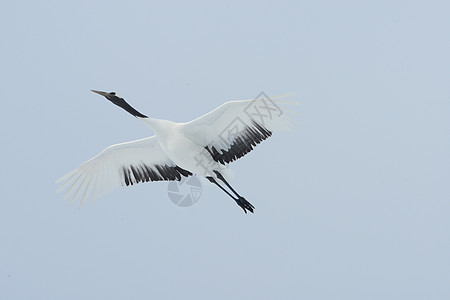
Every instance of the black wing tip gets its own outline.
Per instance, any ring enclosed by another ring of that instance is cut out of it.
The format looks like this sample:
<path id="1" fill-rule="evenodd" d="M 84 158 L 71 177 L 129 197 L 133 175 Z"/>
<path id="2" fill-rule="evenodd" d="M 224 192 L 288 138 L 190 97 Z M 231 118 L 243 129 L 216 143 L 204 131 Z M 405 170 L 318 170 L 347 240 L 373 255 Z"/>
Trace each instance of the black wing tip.
<path id="1" fill-rule="evenodd" d="M 213 146 L 205 146 L 205 148 L 210 154 L 215 161 L 224 164 L 232 162 L 242 157 L 254 149 L 254 147 L 271 136 L 272 132 L 256 122 L 252 120 L 252 126 L 247 126 L 236 136 L 235 140 L 231 143 L 231 147 L 227 150 L 222 150 L 222 154 Z"/>
<path id="2" fill-rule="evenodd" d="M 136 184 L 141 182 L 158 181 L 180 181 L 182 176 L 187 177 L 193 175 L 192 173 L 188 171 L 177 166 L 159 165 L 149 166 L 144 164 L 139 166 L 131 165 L 127 167 L 123 167 L 122 170 L 124 178 L 124 182 L 126 186 Z"/>

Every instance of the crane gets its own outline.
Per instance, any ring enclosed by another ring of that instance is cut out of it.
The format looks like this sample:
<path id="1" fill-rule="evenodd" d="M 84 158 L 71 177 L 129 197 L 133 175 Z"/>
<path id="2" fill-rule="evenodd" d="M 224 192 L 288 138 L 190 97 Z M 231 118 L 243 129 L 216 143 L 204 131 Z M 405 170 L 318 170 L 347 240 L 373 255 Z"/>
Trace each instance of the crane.
<path id="1" fill-rule="evenodd" d="M 212 111 L 187 123 L 177 123 L 172 121 L 148 117 L 136 110 L 114 92 L 90 91 L 101 95 L 114 104 L 123 109 L 151 128 L 155 135 L 143 139 L 112 145 L 56 181 L 61 184 L 57 191 L 66 190 L 63 199 L 71 198 L 71 202 L 80 199 L 80 206 L 88 199 L 94 199 L 100 195 L 117 187 L 152 181 L 179 181 L 184 177 L 196 175 L 203 177 L 218 187 L 234 200 L 245 212 L 254 212 L 254 206 L 234 190 L 228 182 L 229 174 L 228 164 L 242 157 L 251 151 L 256 145 L 270 137 L 274 131 L 290 128 L 292 119 L 287 115 L 288 110 L 280 108 L 280 104 L 289 102 L 279 100 L 282 96 L 270 98 L 262 94 L 255 99 L 226 102 Z"/>

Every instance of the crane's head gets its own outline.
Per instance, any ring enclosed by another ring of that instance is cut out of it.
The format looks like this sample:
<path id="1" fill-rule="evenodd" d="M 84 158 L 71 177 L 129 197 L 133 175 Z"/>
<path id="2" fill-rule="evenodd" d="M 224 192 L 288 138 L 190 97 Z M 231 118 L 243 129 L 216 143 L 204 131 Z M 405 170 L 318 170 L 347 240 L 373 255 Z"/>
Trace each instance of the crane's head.
<path id="1" fill-rule="evenodd" d="M 90 90 L 93 92 L 103 96 L 110 101 L 116 105 L 122 108 L 131 114 L 136 117 L 146 118 L 148 117 L 144 115 L 139 112 L 132 107 L 122 98 L 117 96 L 115 92 L 110 92 L 110 93 L 94 90 Z"/>
<path id="2" fill-rule="evenodd" d="M 120 101 L 119 99 L 122 99 L 124 102 L 124 99 L 117 96 L 115 92 L 110 92 L 110 93 L 94 90 L 90 90 L 93 92 L 103 96 L 115 104 L 116 104 L 117 106 Z"/>

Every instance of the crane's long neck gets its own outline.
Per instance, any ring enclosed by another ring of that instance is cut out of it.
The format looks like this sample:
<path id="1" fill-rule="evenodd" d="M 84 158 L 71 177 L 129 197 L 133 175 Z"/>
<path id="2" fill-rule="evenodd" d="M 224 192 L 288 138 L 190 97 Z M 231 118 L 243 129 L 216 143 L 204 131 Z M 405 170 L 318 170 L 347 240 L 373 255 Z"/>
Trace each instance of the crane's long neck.
<path id="1" fill-rule="evenodd" d="M 136 117 L 143 118 L 147 118 L 147 116 L 141 113 L 135 109 L 130 105 L 122 98 L 115 96 L 113 98 L 109 99 L 111 102 L 120 107 L 128 112 L 132 115 Z"/>
<path id="2" fill-rule="evenodd" d="M 130 105 L 122 98 L 116 96 L 109 98 L 111 102 L 125 110 L 151 128 L 155 133 L 157 135 L 165 136 L 168 133 L 175 123 L 167 120 L 157 119 L 148 117 L 139 112 Z"/>

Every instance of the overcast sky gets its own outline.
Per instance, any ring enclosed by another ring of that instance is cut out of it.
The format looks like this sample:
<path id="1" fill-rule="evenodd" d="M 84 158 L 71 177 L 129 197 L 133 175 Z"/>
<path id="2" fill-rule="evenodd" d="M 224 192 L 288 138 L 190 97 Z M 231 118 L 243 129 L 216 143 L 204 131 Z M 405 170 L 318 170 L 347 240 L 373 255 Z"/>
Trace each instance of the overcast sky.
<path id="1" fill-rule="evenodd" d="M 0 224 L 0 299 L 450 299 L 450 38 L 450 5 L 448 1 L 277 1 L 232 2 L 68 1 L 7 1 L 0 2 L 0 30 L 2 41 L 0 60 L 2 162 Z M 110 193 L 81 209 L 62 201 L 55 180 L 110 145 L 152 135 L 151 130 L 101 97 L 88 90 L 116 91 L 144 115 L 184 122 L 197 117 L 230 100 L 253 98 L 263 91 L 268 95 L 295 92 L 289 99 L 299 102 L 296 130 L 278 133 L 233 165 L 233 186 L 256 207 L 255 214 L 246 215 L 230 198 L 213 185 L 203 185 L 201 197 L 193 207 L 181 208 L 169 201 L 166 182 L 142 184 Z"/>

